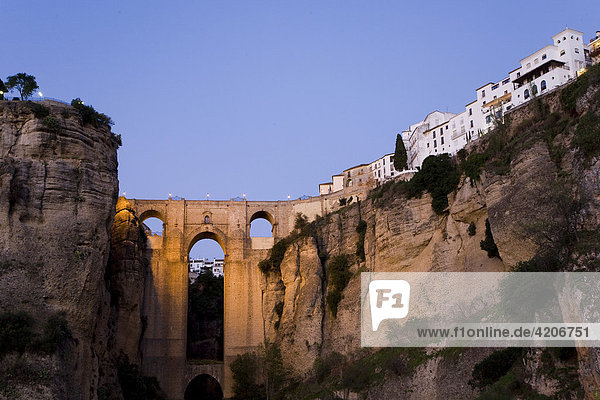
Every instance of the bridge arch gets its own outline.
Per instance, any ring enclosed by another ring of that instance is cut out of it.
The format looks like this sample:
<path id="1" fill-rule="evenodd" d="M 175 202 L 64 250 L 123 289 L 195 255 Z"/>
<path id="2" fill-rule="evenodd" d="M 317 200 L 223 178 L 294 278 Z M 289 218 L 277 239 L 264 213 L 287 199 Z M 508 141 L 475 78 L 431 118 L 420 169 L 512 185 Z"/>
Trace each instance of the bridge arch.
<path id="1" fill-rule="evenodd" d="M 158 211 L 151 209 L 150 209 L 141 213 L 139 217 L 138 216 L 139 221 L 143 223 L 145 219 L 152 218 L 156 218 L 160 219 L 163 223 L 163 225 L 166 221 L 166 219 L 163 214 Z"/>
<path id="2" fill-rule="evenodd" d="M 221 231 L 219 229 L 212 226 L 205 226 L 195 230 L 188 236 L 188 240 L 186 240 L 187 246 L 186 257 L 187 257 L 195 244 L 199 241 L 203 239 L 211 239 L 215 241 L 219 244 L 223 251 L 225 257 L 227 257 L 227 242 L 226 235 Z"/>
<path id="3" fill-rule="evenodd" d="M 196 376 L 187 385 L 184 395 L 184 400 L 223 400 L 223 392 L 219 381 L 211 375 L 205 373 Z"/>
<path id="4" fill-rule="evenodd" d="M 262 210 L 258 211 L 253 214 L 252 215 L 248 223 L 252 223 L 254 220 L 259 219 L 264 219 L 271 223 L 272 226 L 276 225 L 275 224 L 275 220 L 272 214 L 266 211 Z"/>

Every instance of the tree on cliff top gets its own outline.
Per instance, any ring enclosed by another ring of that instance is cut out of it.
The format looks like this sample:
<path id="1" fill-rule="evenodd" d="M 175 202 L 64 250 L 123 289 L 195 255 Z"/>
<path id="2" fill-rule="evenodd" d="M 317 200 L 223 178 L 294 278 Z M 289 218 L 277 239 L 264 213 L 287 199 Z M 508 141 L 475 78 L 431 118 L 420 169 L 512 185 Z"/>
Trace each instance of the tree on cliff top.
<path id="1" fill-rule="evenodd" d="M 4 93 L 8 92 L 8 90 L 5 85 L 4 83 L 0 78 L 0 100 L 3 100 L 4 96 Z"/>
<path id="2" fill-rule="evenodd" d="M 10 90 L 15 89 L 19 92 L 22 101 L 30 97 L 36 89 L 40 88 L 39 87 L 34 76 L 23 73 L 19 73 L 12 76 L 7 77 L 6 87 Z"/>
<path id="3" fill-rule="evenodd" d="M 407 152 L 400 134 L 397 134 L 395 149 L 394 162 L 394 168 L 398 171 L 404 170 L 407 164 Z"/>

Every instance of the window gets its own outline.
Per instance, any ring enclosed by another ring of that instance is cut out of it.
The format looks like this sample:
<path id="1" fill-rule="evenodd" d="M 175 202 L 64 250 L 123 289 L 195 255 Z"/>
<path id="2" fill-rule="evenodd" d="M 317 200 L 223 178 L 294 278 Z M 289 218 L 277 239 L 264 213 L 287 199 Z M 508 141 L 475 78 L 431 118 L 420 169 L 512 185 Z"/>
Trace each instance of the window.
<path id="1" fill-rule="evenodd" d="M 540 86 L 542 91 L 546 90 L 547 86 L 546 81 L 544 80 L 542 80 Z"/>
<path id="2" fill-rule="evenodd" d="M 536 64 L 536 66 L 539 62 L 538 58 L 535 58 L 534 60 L 534 64 Z"/>
<path id="3" fill-rule="evenodd" d="M 560 55 L 561 56 L 565 55 L 565 50 L 561 50 Z"/>
<path id="4" fill-rule="evenodd" d="M 204 223 L 206 224 L 210 223 L 210 218 L 208 215 L 204 217 Z"/>
<path id="5" fill-rule="evenodd" d="M 517 78 L 521 76 L 520 72 L 517 72 Z"/>
<path id="6" fill-rule="evenodd" d="M 492 86 L 492 90 L 494 90 L 498 88 L 499 86 L 499 84 L 496 84 Z"/>
<path id="7" fill-rule="evenodd" d="M 546 53 L 545 55 L 544 53 L 541 58 L 543 60 L 545 60 L 547 57 Z"/>
<path id="8" fill-rule="evenodd" d="M 536 95 L 538 92 L 537 86 L 534 84 L 532 87 L 532 95 Z"/>
<path id="9" fill-rule="evenodd" d="M 529 68 L 531 67 L 531 63 L 527 63 L 526 67 Z"/>
<path id="10" fill-rule="evenodd" d="M 524 94 L 524 98 L 527 99 L 529 98 L 530 94 L 529 95 L 529 90 L 527 89 L 525 89 Z"/>
<path id="11" fill-rule="evenodd" d="M 472 108 L 470 108 L 469 110 L 469 114 L 471 117 L 472 113 Z"/>
<path id="12" fill-rule="evenodd" d="M 491 121 L 491 117 L 488 115 L 486 118 L 486 122 L 488 125 Z"/>
<path id="13" fill-rule="evenodd" d="M 441 145 L 444 145 L 444 139 L 442 136 L 441 141 Z"/>
<path id="14" fill-rule="evenodd" d="M 435 139 L 436 138 L 436 134 L 434 130 L 433 132 L 433 138 Z"/>
<path id="15" fill-rule="evenodd" d="M 510 82 L 510 78 L 508 78 L 504 80 L 502 82 L 503 86 L 504 85 Z"/>
<path id="16" fill-rule="evenodd" d="M 438 147 L 437 146 L 437 141 L 435 140 L 433 141 L 434 145 L 434 148 Z"/>
<path id="17" fill-rule="evenodd" d="M 579 54 L 579 50 L 580 49 L 576 48 L 574 49 L 575 53 Z"/>
<path id="18" fill-rule="evenodd" d="M 430 146 L 430 143 L 427 143 L 427 148 L 431 147 Z"/>
<path id="19" fill-rule="evenodd" d="M 485 90 L 482 90 L 481 93 L 482 98 L 486 97 L 485 96 Z"/>
<path id="20" fill-rule="evenodd" d="M 473 120 L 471 120 L 470 123 L 470 128 L 473 128 L 474 124 L 473 125 Z"/>

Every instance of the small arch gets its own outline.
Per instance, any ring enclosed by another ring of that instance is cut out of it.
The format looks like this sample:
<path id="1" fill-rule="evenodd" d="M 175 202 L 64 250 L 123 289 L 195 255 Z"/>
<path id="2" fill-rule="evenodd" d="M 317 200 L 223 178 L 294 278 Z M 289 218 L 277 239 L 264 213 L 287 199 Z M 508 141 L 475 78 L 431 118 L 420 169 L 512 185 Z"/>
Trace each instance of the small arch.
<path id="1" fill-rule="evenodd" d="M 155 210 L 146 210 L 138 218 L 140 222 L 146 231 L 151 235 L 155 235 L 162 236 L 164 229 L 165 220 L 162 214 Z"/>
<path id="2" fill-rule="evenodd" d="M 529 90 L 527 89 L 525 89 L 524 94 L 524 98 L 527 99 L 530 97 Z"/>
<path id="3" fill-rule="evenodd" d="M 223 395 L 222 389 L 217 379 L 207 374 L 201 374 L 191 380 L 186 388 L 184 395 L 184 400 L 223 400 Z"/>
<path id="4" fill-rule="evenodd" d="M 540 85 L 541 91 L 542 91 L 546 90 L 547 86 L 546 81 L 544 80 L 542 80 Z"/>
<path id="5" fill-rule="evenodd" d="M 250 219 L 250 223 L 255 220 L 258 219 L 265 219 L 271 223 L 271 225 L 274 225 L 274 219 L 272 215 L 268 212 L 264 211 L 259 211 L 254 213 Z"/>
<path id="6" fill-rule="evenodd" d="M 535 95 L 538 93 L 537 85 L 534 84 L 532 87 L 532 94 Z"/>
<path id="7" fill-rule="evenodd" d="M 250 219 L 249 237 L 273 237 L 274 225 L 274 220 L 273 216 L 269 213 L 265 211 L 259 211 L 254 213 Z"/>
<path id="8" fill-rule="evenodd" d="M 204 218 L 204 222 L 205 224 L 209 224 L 210 222 L 210 217 L 207 215 L 205 215 Z"/>
<path id="9" fill-rule="evenodd" d="M 159 211 L 153 210 L 147 210 L 143 212 L 142 212 L 138 218 L 140 222 L 144 222 L 144 220 L 145 220 L 152 217 L 160 219 L 164 224 L 165 220 L 165 219 L 163 215 Z"/>

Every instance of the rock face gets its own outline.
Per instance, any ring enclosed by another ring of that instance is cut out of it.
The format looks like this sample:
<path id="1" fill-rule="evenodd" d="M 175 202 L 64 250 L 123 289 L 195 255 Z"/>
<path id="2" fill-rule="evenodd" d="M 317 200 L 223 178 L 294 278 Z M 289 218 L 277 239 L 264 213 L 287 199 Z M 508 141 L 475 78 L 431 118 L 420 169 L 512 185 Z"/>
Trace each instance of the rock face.
<path id="1" fill-rule="evenodd" d="M 112 359 L 116 359 L 121 351 L 135 364 L 141 365 L 140 342 L 144 327 L 142 312 L 145 279 L 148 267 L 148 260 L 141 255 L 148 239 L 129 201 L 121 197 L 117 200 L 116 213 L 110 232 L 110 254 L 107 272 L 107 283 L 111 298 L 110 328 L 112 333 L 113 342 L 109 348 L 114 352 Z"/>
<path id="2" fill-rule="evenodd" d="M 71 107 L 45 102 L 42 108 L 31 103 L 2 101 L 0 106 L 0 262 L 4 267 L 0 273 L 0 312 L 24 310 L 40 321 L 53 312 L 65 312 L 73 339 L 58 362 L 60 370 L 65 371 L 62 387 L 54 388 L 50 398 L 95 399 L 102 366 L 106 359 L 108 332 L 106 328 L 109 315 L 109 294 L 105 287 L 104 277 L 109 255 L 109 235 L 118 193 L 116 141 L 108 126 L 83 126 L 78 112 Z M 34 112 L 43 114 L 39 119 L 34 116 Z M 49 112 L 51 119 L 43 115 Z"/>
<path id="3" fill-rule="evenodd" d="M 581 163 L 581 156 L 570 145 L 574 129 L 568 127 L 547 144 L 543 138 L 531 139 L 517 151 L 505 173 L 484 171 L 477 182 L 463 177 L 456 191 L 448 196 L 449 209 L 440 216 L 431 209 L 431 197 L 425 193 L 421 198 L 409 199 L 402 195 L 386 194 L 377 201 L 366 200 L 325 216 L 316 223 L 316 233 L 311 237 L 296 240 L 287 250 L 279 271 L 264 276 L 263 291 L 263 312 L 267 337 L 281 346 L 285 366 L 301 379 L 311 375 L 314 361 L 336 352 L 355 358 L 360 351 L 360 271 L 508 271 L 520 262 L 528 261 L 546 247 L 559 243 L 558 231 L 549 230 L 548 226 L 562 226 L 570 223 L 566 215 L 569 204 L 562 201 L 568 197 L 579 199 L 582 207 L 578 214 L 577 229 L 596 233 L 600 227 L 600 162 L 597 157 L 588 164 Z M 488 355 L 489 351 L 472 349 L 458 362 L 449 363 L 433 356 L 409 378 L 390 379 L 368 396 L 373 399 L 395 397 L 390 393 L 403 393 L 406 398 L 420 398 L 426 392 L 428 398 L 458 399 L 477 396 L 467 384 L 474 365 Z M 328 265 L 323 255 L 349 254 L 354 261 L 351 270 L 353 276 L 344 291 L 335 319 L 326 304 Z M 591 398 L 600 385 L 598 352 L 593 349 L 579 349 L 579 377 L 586 395 Z M 530 382 L 533 388 L 550 395 L 558 389 L 555 381 L 533 367 Z M 487 218 L 502 259 L 490 258 L 479 246 L 485 235 Z M 520 124 L 529 121 L 535 112 L 526 107 L 512 112 L 513 135 L 519 134 Z M 356 229 L 360 220 L 366 221 L 367 227 L 364 244 L 365 262 L 354 257 L 359 236 Z M 559 92 L 544 98 L 550 111 L 560 111 Z M 589 260 L 562 267 L 567 270 L 586 268 L 595 265 Z M 560 159 L 551 153 L 552 148 L 565 149 Z M 597 246 L 587 257 L 599 259 Z M 472 222 L 477 227 L 472 237 L 467 230 Z M 578 104 L 579 112 L 585 112 L 585 105 Z M 278 306 L 283 310 L 281 317 L 277 314 Z"/>

